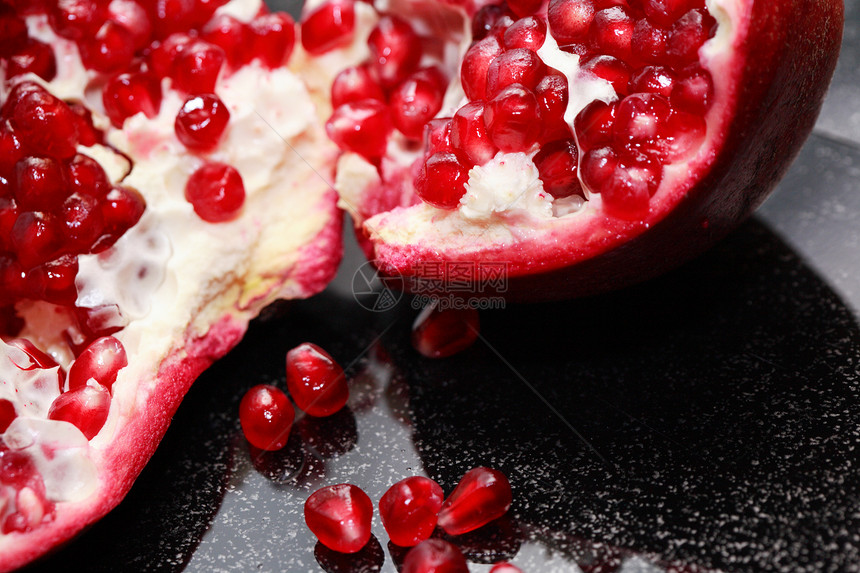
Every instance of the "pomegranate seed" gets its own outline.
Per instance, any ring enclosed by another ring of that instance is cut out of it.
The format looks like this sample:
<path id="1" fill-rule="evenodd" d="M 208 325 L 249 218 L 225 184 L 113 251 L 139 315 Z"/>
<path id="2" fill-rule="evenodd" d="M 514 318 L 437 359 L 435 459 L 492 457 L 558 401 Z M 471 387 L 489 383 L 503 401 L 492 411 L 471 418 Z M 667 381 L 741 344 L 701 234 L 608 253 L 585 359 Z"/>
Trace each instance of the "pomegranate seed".
<path id="1" fill-rule="evenodd" d="M 67 102 L 75 117 L 76 128 L 78 133 L 79 144 L 85 146 L 89 147 L 102 142 L 103 138 L 101 132 L 95 128 L 91 111 L 81 103 L 73 101 Z"/>
<path id="2" fill-rule="evenodd" d="M 110 183 L 107 175 L 101 165 L 93 159 L 83 154 L 77 154 L 66 167 L 66 179 L 68 183 L 70 195 L 77 194 L 91 196 L 95 198 L 104 197 L 110 189 Z"/>
<path id="3" fill-rule="evenodd" d="M 373 505 L 369 497 L 359 487 L 349 484 L 339 484 L 321 488 L 312 494 L 305 503 L 304 509 L 306 525 L 324 546 L 342 553 L 355 553 L 362 549 L 370 540 Z"/>
<path id="4" fill-rule="evenodd" d="M 543 146 L 533 159 L 538 171 L 545 190 L 556 198 L 561 198 L 576 194 L 583 194 L 577 175 L 578 153 L 575 141 L 567 139 L 552 142 Z"/>
<path id="5" fill-rule="evenodd" d="M 188 148 L 195 151 L 208 151 L 214 149 L 218 144 L 229 121 L 230 114 L 223 102 L 215 94 L 204 94 L 206 95 L 193 96 L 186 100 L 175 119 L 175 132 L 179 140 Z"/>
<path id="6" fill-rule="evenodd" d="M 27 41 L 28 37 L 27 27 L 25 21 L 10 7 L 0 5 L 0 58 L 9 57 L 18 50 L 21 45 Z"/>
<path id="7" fill-rule="evenodd" d="M 442 209 L 455 209 L 459 204 L 460 199 L 465 193 L 465 185 L 468 180 L 468 160 L 464 157 L 455 152 L 438 152 L 428 157 L 415 181 L 415 192 L 424 202 Z"/>
<path id="8" fill-rule="evenodd" d="M 658 156 L 664 160 L 676 160 L 698 145 L 704 137 L 705 129 L 704 120 L 700 117 L 683 112 L 674 112 L 668 99 L 656 94 L 634 94 L 623 99 L 618 107 L 617 116 L 613 131 L 615 141 L 622 146 Z"/>
<path id="9" fill-rule="evenodd" d="M 489 573 L 522 573 L 521 569 L 507 562 L 496 563 L 490 570 Z"/>
<path id="10" fill-rule="evenodd" d="M 514 15 L 505 3 L 500 4 L 488 4 L 481 7 L 475 14 L 472 19 L 472 35 L 473 41 L 479 41 L 499 30 L 504 30 L 514 22 L 513 17 Z"/>
<path id="11" fill-rule="evenodd" d="M 15 165 L 25 154 L 22 143 L 7 121 L 0 123 L 0 173 L 9 179 L 13 175 Z"/>
<path id="12" fill-rule="evenodd" d="M 310 343 L 303 343 L 287 352 L 286 358 L 287 387 L 297 406 L 307 414 L 318 417 L 330 416 L 344 407 L 349 396 L 349 391 L 343 369 L 330 355 L 317 345 Z"/>
<path id="13" fill-rule="evenodd" d="M 509 152 L 527 151 L 536 144 L 540 135 L 542 128 L 540 113 L 540 107 L 533 92 L 519 84 L 513 84 L 500 91 L 489 103 L 485 111 L 485 120 L 488 132 L 492 141 L 501 151 Z"/>
<path id="14" fill-rule="evenodd" d="M 128 364 L 127 356 L 124 347 L 120 341 L 112 336 L 107 336 L 96 339 L 82 352 L 72 364 L 68 373 L 69 389 L 73 390 L 86 385 L 91 378 L 100 385 L 110 390 L 117 379 L 118 372 Z"/>
<path id="15" fill-rule="evenodd" d="M 424 132 L 424 143 L 425 155 L 428 156 L 440 151 L 451 151 L 451 144 L 452 118 L 438 118 L 430 121 L 426 124 Z"/>
<path id="16" fill-rule="evenodd" d="M 658 26 L 668 29 L 689 10 L 693 8 L 704 8 L 704 2 L 693 0 L 643 0 L 642 5 L 645 15 L 649 20 Z"/>
<path id="17" fill-rule="evenodd" d="M 596 100 L 587 105 L 576 117 L 574 123 L 578 144 L 583 149 L 590 149 L 607 144 L 611 141 L 617 110 L 617 102 L 608 104 L 600 100 Z"/>
<path id="18" fill-rule="evenodd" d="M 435 305 L 426 307 L 418 316 L 412 326 L 412 346 L 422 355 L 429 358 L 443 358 L 451 356 L 468 348 L 477 340 L 479 333 L 479 316 L 477 310 L 472 308 L 464 309 L 452 309 L 438 310 Z"/>
<path id="19" fill-rule="evenodd" d="M 301 40 L 303 48 L 312 55 L 319 55 L 351 42 L 354 33 L 355 23 L 355 10 L 353 0 L 329 0 L 303 16 L 301 24 Z"/>
<path id="20" fill-rule="evenodd" d="M 631 58 L 631 45 L 633 30 L 635 24 L 625 8 L 620 5 L 595 12 L 589 35 L 591 45 L 597 50 L 605 54 L 610 55 L 625 61 Z"/>
<path id="21" fill-rule="evenodd" d="M 145 48 L 149 43 L 153 32 L 151 19 L 142 5 L 134 0 L 111 0 L 108 9 L 110 19 L 122 26 L 129 32 L 132 46 L 136 51 Z"/>
<path id="22" fill-rule="evenodd" d="M 0 434 L 4 433 L 17 416 L 13 403 L 6 399 L 0 399 Z"/>
<path id="23" fill-rule="evenodd" d="M 465 558 L 459 549 L 452 544 L 441 539 L 429 539 L 422 542 L 413 548 L 406 554 L 400 573 L 468 573 L 468 566 Z"/>
<path id="24" fill-rule="evenodd" d="M 368 37 L 368 46 L 370 50 L 370 64 L 383 88 L 391 88 L 406 79 L 418 66 L 421 56 L 421 45 L 420 40 L 409 23 L 399 17 L 388 15 L 381 18 Z"/>
<path id="25" fill-rule="evenodd" d="M 546 23 L 542 18 L 533 16 L 520 19 L 513 24 L 505 31 L 503 38 L 503 43 L 506 49 L 522 48 L 536 52 L 543 44 L 545 40 L 547 29 Z"/>
<path id="26" fill-rule="evenodd" d="M 176 33 L 169 36 L 162 42 L 153 44 L 150 50 L 149 57 L 149 63 L 152 70 L 159 78 L 169 77 L 171 74 L 174 63 L 180 54 L 192 43 L 193 39 L 188 35 L 184 33 Z"/>
<path id="27" fill-rule="evenodd" d="M 37 527 L 44 521 L 52 520 L 55 510 L 54 503 L 47 501 L 44 482 L 31 458 L 22 452 L 11 451 L 4 445 L 0 445 L 0 486 L 6 486 L 0 488 L 9 491 L 7 487 L 13 490 L 9 497 L 15 500 L 14 508 L 11 512 L 7 511 L 0 528 L 0 533 L 7 534 L 14 531 L 23 533 L 30 531 Z"/>
<path id="28" fill-rule="evenodd" d="M 388 108 L 384 103 L 376 100 L 367 99 L 344 104 L 335 109 L 333 114 L 326 124 L 326 131 L 328 135 L 341 149 L 359 154 L 372 163 L 378 163 L 381 157 L 385 155 L 388 137 L 392 129 L 392 123 Z"/>
<path id="29" fill-rule="evenodd" d="M 109 247 L 140 219 L 145 209 L 145 202 L 141 194 L 134 189 L 122 186 L 114 186 L 107 194 L 104 201 L 101 205 L 101 211 L 105 226 L 105 232 L 92 248 L 92 252 L 100 252 Z"/>
<path id="30" fill-rule="evenodd" d="M 286 445 L 291 431 L 295 416 L 294 409 L 287 396 L 282 390 L 270 385 L 257 385 L 246 392 L 240 404 L 239 411 L 240 422 L 245 437 L 252 446 L 268 451 L 280 450 Z"/>
<path id="31" fill-rule="evenodd" d="M 28 298 L 31 293 L 28 293 L 26 289 L 26 273 L 22 266 L 18 261 L 7 255 L 0 255 L 0 284 L 4 287 L 0 290 L 0 294 L 6 302 L 16 302 L 20 298 Z"/>
<path id="32" fill-rule="evenodd" d="M 647 63 L 661 63 L 665 58 L 667 35 L 666 31 L 652 24 L 647 20 L 643 19 L 638 21 L 634 27 L 633 34 L 631 40 L 631 51 L 635 58 Z"/>
<path id="33" fill-rule="evenodd" d="M 543 123 L 542 141 L 552 141 L 571 137 L 571 131 L 564 118 L 568 103 L 568 87 L 566 78 L 559 75 L 552 74 L 544 77 L 535 89 L 535 94 L 537 98 Z"/>
<path id="34" fill-rule="evenodd" d="M 550 32 L 560 46 L 564 46 L 577 43 L 582 43 L 586 38 L 594 18 L 594 8 L 593 3 L 587 0 L 550 0 L 547 15 Z"/>
<path id="35" fill-rule="evenodd" d="M 75 155 L 78 141 L 76 125 L 76 117 L 67 104 L 50 94 L 41 87 L 28 82 L 17 85 L 8 96 L 7 104 L 11 104 L 10 124 L 25 149 L 33 150 L 38 154 L 60 159 L 67 159 Z"/>
<path id="36" fill-rule="evenodd" d="M 51 303 L 66 306 L 73 306 L 77 298 L 77 290 L 75 284 L 75 280 L 79 269 L 77 256 L 71 255 L 64 255 L 31 270 L 27 273 L 27 280 L 30 290 L 39 294 L 41 299 Z"/>
<path id="37" fill-rule="evenodd" d="M 512 500 L 511 486 L 505 475 L 497 470 L 485 467 L 476 467 L 467 472 L 443 504 L 438 516 L 438 524 L 449 535 L 458 535 L 472 531 L 504 515 L 510 507 Z"/>
<path id="38" fill-rule="evenodd" d="M 62 239 L 57 220 L 53 214 L 27 211 L 19 215 L 12 229 L 11 238 L 20 262 L 25 269 L 29 269 L 48 261 L 52 259 L 58 252 L 62 245 Z"/>
<path id="39" fill-rule="evenodd" d="M 546 73 L 546 66 L 536 53 L 530 50 L 518 48 L 504 52 L 491 61 L 487 71 L 487 95 L 491 98 L 507 87 L 514 84 L 520 84 L 530 90 L 534 89 Z"/>
<path id="40" fill-rule="evenodd" d="M 696 114 L 703 115 L 709 109 L 713 95 L 713 83 L 709 72 L 697 65 L 682 70 L 672 90 L 670 101 L 676 108 Z"/>
<path id="41" fill-rule="evenodd" d="M 215 91 L 216 82 L 225 59 L 224 50 L 218 46 L 199 40 L 192 42 L 178 52 L 172 68 L 172 77 L 176 88 L 190 94 L 211 93 Z"/>
<path id="42" fill-rule="evenodd" d="M 55 54 L 51 46 L 38 40 L 28 39 L 20 49 L 8 59 L 6 67 L 6 77 L 10 78 L 28 73 L 32 73 L 47 81 L 54 80 L 57 71 Z"/>
<path id="43" fill-rule="evenodd" d="M 252 35 L 252 52 L 254 57 L 259 58 L 263 65 L 271 69 L 279 67 L 289 60 L 295 44 L 295 23 L 289 14 L 279 12 L 256 17 L 250 24 Z"/>
<path id="44" fill-rule="evenodd" d="M 52 27 L 57 34 L 65 38 L 78 41 L 95 34 L 107 18 L 107 0 L 59 0 L 49 8 L 49 20 Z"/>
<path id="45" fill-rule="evenodd" d="M 465 155 L 471 164 L 482 165 L 494 157 L 498 149 L 491 141 L 484 121 L 485 103 L 480 101 L 474 101 L 463 106 L 457 111 L 451 121 L 450 138 L 451 145 Z"/>
<path id="46" fill-rule="evenodd" d="M 600 184 L 599 191 L 603 200 L 604 209 L 608 214 L 622 218 L 634 220 L 641 218 L 648 209 L 650 198 L 656 191 L 661 180 L 662 168 L 658 162 L 642 154 L 622 154 L 619 158 L 614 171 Z"/>
<path id="47" fill-rule="evenodd" d="M 438 113 L 443 103 L 444 90 L 432 70 L 419 70 L 400 84 L 396 88 L 391 94 L 389 104 L 393 124 L 405 136 L 412 139 L 419 139 L 423 133 L 424 125 Z"/>
<path id="48" fill-rule="evenodd" d="M 212 223 L 230 221 L 237 217 L 244 203 L 245 197 L 245 190 L 241 176 L 235 168 L 224 163 L 212 162 L 201 165 L 190 177 L 185 188 L 185 197 L 191 204 L 195 212 L 203 220 Z"/>
<path id="49" fill-rule="evenodd" d="M 346 103 L 369 99 L 385 102 L 385 96 L 381 88 L 371 74 L 367 64 L 356 66 L 351 66 L 344 69 L 334 78 L 331 88 L 331 102 L 333 108 L 337 108 Z"/>
<path id="50" fill-rule="evenodd" d="M 629 66 L 624 62 L 611 56 L 602 55 L 592 58 L 584 63 L 581 69 L 609 82 L 617 94 L 621 97 L 627 94 L 631 71 Z"/>
<path id="51" fill-rule="evenodd" d="M 110 392 L 105 388 L 99 385 L 88 385 L 63 393 L 53 401 L 48 413 L 48 419 L 66 421 L 76 426 L 89 441 L 96 436 L 106 422 L 110 408 Z"/>
<path id="52" fill-rule="evenodd" d="M 672 94 L 675 83 L 674 75 L 670 69 L 662 66 L 645 66 L 632 75 L 628 84 L 629 93 L 635 93 L 640 92 L 653 93 L 668 97 Z"/>
<path id="53" fill-rule="evenodd" d="M 582 179 L 586 186 L 593 192 L 599 192 L 604 183 L 610 178 L 615 171 L 618 164 L 618 158 L 616 153 L 609 147 L 602 147 L 591 149 L 584 154 L 581 164 L 581 173 Z"/>
<path id="54" fill-rule="evenodd" d="M 502 53 L 503 49 L 496 36 L 488 36 L 471 46 L 463 57 L 460 74 L 462 87 L 468 99 L 473 100 L 487 100 L 487 75 L 491 62 Z"/>
<path id="55" fill-rule="evenodd" d="M 234 69 L 238 68 L 250 61 L 251 55 L 249 49 L 252 45 L 253 37 L 250 27 L 246 24 L 227 14 L 217 14 L 200 30 L 202 39 L 223 49 L 229 65 Z"/>
<path id="56" fill-rule="evenodd" d="M 162 38 L 174 33 L 200 27 L 207 22 L 220 3 L 211 2 L 205 3 L 193 0 L 152 0 L 149 6 L 151 16 L 153 20 L 153 32 L 156 37 Z"/>
<path id="57" fill-rule="evenodd" d="M 520 18 L 524 18 L 533 14 L 541 7 L 542 0 L 507 0 L 507 4 L 514 14 Z"/>
<path id="58" fill-rule="evenodd" d="M 22 210 L 43 211 L 53 211 L 62 203 L 68 193 L 62 165 L 54 159 L 30 156 L 19 161 L 16 167 L 16 176 L 17 190 L 15 196 L 18 204 Z"/>
<path id="59" fill-rule="evenodd" d="M 704 43 L 710 36 L 712 28 L 715 24 L 714 20 L 706 11 L 700 10 L 691 10 L 685 14 L 672 26 L 667 39 L 666 54 L 669 63 L 677 69 L 698 61 L 698 51 Z"/>
<path id="60" fill-rule="evenodd" d="M 86 68 L 100 72 L 108 73 L 115 72 L 127 67 L 132 61 L 134 54 L 134 47 L 128 40 L 130 33 L 125 27 L 118 23 L 108 20 L 99 29 L 95 36 L 86 39 L 79 43 L 82 63 Z"/>
<path id="61" fill-rule="evenodd" d="M 391 540 L 396 546 L 411 547 L 430 537 L 436 526 L 437 516 L 444 498 L 443 490 L 436 482 L 426 477 L 414 476 L 400 481 L 389 488 L 379 501 L 379 510 L 383 525 Z"/>
<path id="62" fill-rule="evenodd" d="M 104 231 L 104 223 L 99 203 L 95 197 L 76 193 L 69 196 L 63 204 L 61 215 L 63 235 L 66 240 L 67 246 L 76 252 L 87 253 Z"/>

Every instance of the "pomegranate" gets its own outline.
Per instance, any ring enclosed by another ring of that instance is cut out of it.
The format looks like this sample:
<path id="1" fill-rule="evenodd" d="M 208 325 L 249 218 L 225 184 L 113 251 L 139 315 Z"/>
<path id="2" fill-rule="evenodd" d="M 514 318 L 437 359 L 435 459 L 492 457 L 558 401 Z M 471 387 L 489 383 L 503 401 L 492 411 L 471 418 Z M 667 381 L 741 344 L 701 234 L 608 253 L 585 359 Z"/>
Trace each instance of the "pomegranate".
<path id="1" fill-rule="evenodd" d="M 334 139 L 341 149 L 336 185 L 367 255 L 384 274 L 405 277 L 406 289 L 424 283 L 423 279 L 463 281 L 461 263 L 470 264 L 476 294 L 502 295 L 515 300 L 547 300 L 594 293 L 650 278 L 705 250 L 750 214 L 779 180 L 811 129 L 835 65 L 841 38 L 843 7 L 839 0 L 779 0 L 778 4 L 756 0 L 619 1 L 573 0 L 483 2 L 410 0 L 389 5 L 387 34 L 372 36 L 398 54 L 410 36 L 405 23 L 421 36 L 422 65 L 437 65 L 450 80 L 442 108 L 425 124 L 426 136 L 419 146 L 412 138 L 418 127 L 378 121 L 372 127 L 358 115 L 335 112 L 339 130 Z M 413 66 L 398 55 L 393 72 L 374 78 L 384 93 Z M 505 261 L 505 284 L 491 284 L 481 276 L 481 262 Z M 356 130 L 371 151 L 360 148 L 341 135 Z M 460 24 L 440 30 L 438 20 Z M 374 54 L 363 65 L 378 66 Z M 400 91 L 389 97 L 400 107 Z M 415 83 L 402 89 L 417 94 Z"/>
<path id="2" fill-rule="evenodd" d="M 286 66 L 310 66 L 311 58 L 296 40 L 297 26 L 289 16 L 267 13 L 260 0 L 202 2 L 74 1 L 17 4 L 27 12 L 2 7 L 4 35 L 0 42 L 0 301 L 0 571 L 18 568 L 69 539 L 118 504 L 154 451 L 182 397 L 199 373 L 238 342 L 252 317 L 274 299 L 306 297 L 321 290 L 334 274 L 340 255 L 341 216 L 325 174 L 332 172 L 339 151 L 323 130 L 330 111 L 327 89 L 340 69 L 359 65 L 370 54 L 364 39 L 339 43 L 325 54 L 336 65 L 319 67 L 306 81 Z M 253 423 L 254 415 L 268 408 L 258 400 L 242 420 L 252 441 L 264 448 L 280 444 L 273 430 Z M 292 405 L 279 401 L 278 437 L 291 418 Z M 376 15 L 361 2 L 353 10 L 365 24 Z"/>

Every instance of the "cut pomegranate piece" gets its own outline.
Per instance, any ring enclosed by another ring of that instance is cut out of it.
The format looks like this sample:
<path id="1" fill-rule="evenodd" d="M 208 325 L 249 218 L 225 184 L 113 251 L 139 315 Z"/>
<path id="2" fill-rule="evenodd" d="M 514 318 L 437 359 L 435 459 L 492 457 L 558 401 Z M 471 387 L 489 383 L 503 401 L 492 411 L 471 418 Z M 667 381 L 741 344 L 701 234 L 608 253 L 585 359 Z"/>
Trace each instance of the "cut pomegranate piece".
<path id="1" fill-rule="evenodd" d="M 400 571 L 402 573 L 468 573 L 468 566 L 465 558 L 460 550 L 452 544 L 441 539 L 429 539 L 421 542 L 407 553 Z"/>
<path id="2" fill-rule="evenodd" d="M 442 358 L 454 355 L 470 347 L 477 339 L 479 335 L 479 316 L 477 310 L 472 308 L 464 309 L 448 309 L 440 310 L 434 305 L 425 308 L 417 317 L 412 327 L 412 344 L 415 349 L 424 356 L 431 358 Z"/>
<path id="3" fill-rule="evenodd" d="M 214 149 L 218 144 L 230 118 L 229 112 L 221 100 L 214 94 L 203 94 L 187 99 L 177 115 L 174 126 L 178 139 L 188 148 L 195 151 L 208 151 Z"/>
<path id="4" fill-rule="evenodd" d="M 110 410 L 110 393 L 108 389 L 97 384 L 80 387 L 62 394 L 54 400 L 48 413 L 48 419 L 69 422 L 78 428 L 89 441 L 96 436 L 105 424 Z"/>
<path id="5" fill-rule="evenodd" d="M 414 476 L 400 481 L 389 488 L 379 501 L 379 510 L 383 525 L 391 540 L 396 546 L 411 547 L 430 537 L 436 526 L 438 513 L 443 503 L 444 495 L 441 487 L 434 481 L 426 477 Z"/>
<path id="6" fill-rule="evenodd" d="M 107 336 L 95 340 L 76 358 L 68 372 L 68 384 L 70 391 L 85 386 L 91 380 L 110 390 L 115 382 L 119 371 L 128 364 L 126 352 L 121 342 L 112 336 Z"/>
<path id="7" fill-rule="evenodd" d="M 257 385 L 246 392 L 240 404 L 239 415 L 243 432 L 249 443 L 262 450 L 271 451 L 279 450 L 285 446 L 288 440 L 295 416 L 293 407 L 285 393 L 272 385 Z"/>
<path id="8" fill-rule="evenodd" d="M 322 488 L 314 492 L 305 503 L 304 509 L 306 525 L 324 546 L 342 553 L 356 553 L 367 544 L 371 536 L 371 522 L 373 510 L 373 503 L 364 491 L 351 484 L 340 484 Z"/>
<path id="9" fill-rule="evenodd" d="M 190 202 L 198 216 L 207 222 L 214 223 L 229 221 L 237 217 L 245 201 L 245 190 L 241 175 L 234 167 L 221 163 L 206 163 L 195 171 L 188 180 L 185 189 L 185 197 Z"/>
<path id="10" fill-rule="evenodd" d="M 394 16 L 383 16 L 372 31 L 368 39 L 368 45 L 371 53 L 370 64 L 375 74 L 383 88 L 391 88 L 406 79 L 418 66 L 421 56 L 421 46 L 420 41 L 410 25 L 402 19 Z"/>
<path id="11" fill-rule="evenodd" d="M 301 40 L 303 48 L 311 54 L 318 55 L 328 52 L 351 41 L 355 26 L 355 9 L 353 0 L 329 0 L 303 16 L 301 24 Z"/>
<path id="12" fill-rule="evenodd" d="M 343 369 L 330 355 L 317 345 L 310 343 L 304 343 L 288 351 L 286 358 L 287 386 L 293 399 L 301 410 L 312 416 L 320 417 L 329 416 L 340 410 L 346 403 L 349 396 L 349 391 Z"/>
<path id="13" fill-rule="evenodd" d="M 504 515 L 508 510 L 512 502 L 511 486 L 506 476 L 497 470 L 484 467 L 477 467 L 468 471 L 445 501 L 438 515 L 438 525 L 450 535 L 458 535 L 472 531 Z"/>

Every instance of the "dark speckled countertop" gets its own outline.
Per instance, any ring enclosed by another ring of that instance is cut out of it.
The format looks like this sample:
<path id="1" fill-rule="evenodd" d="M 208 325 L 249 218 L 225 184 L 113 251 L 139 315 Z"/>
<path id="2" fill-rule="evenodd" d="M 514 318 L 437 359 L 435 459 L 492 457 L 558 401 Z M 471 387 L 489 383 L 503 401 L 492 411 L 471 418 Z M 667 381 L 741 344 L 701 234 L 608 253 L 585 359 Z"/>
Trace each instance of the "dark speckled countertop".
<path id="1" fill-rule="evenodd" d="M 391 483 L 412 474 L 430 475 L 449 492 L 466 469 L 485 464 L 503 470 L 514 485 L 514 503 L 508 517 L 456 541 L 470 558 L 473 571 L 488 571 L 490 562 L 508 558 L 528 573 L 564 571 L 606 572 L 727 570 L 860 571 L 860 186 L 860 5 L 849 0 L 841 61 L 817 128 L 781 185 L 755 217 L 701 258 L 653 282 L 596 299 L 482 312 L 482 339 L 464 354 L 439 362 L 421 358 L 407 343 L 413 311 L 406 296 L 388 312 L 369 312 L 352 298 L 352 279 L 363 260 L 351 241 L 339 278 L 325 293 L 310 300 L 275 306 L 253 325 L 245 341 L 196 382 L 156 455 L 120 507 L 65 548 L 29 571 L 394 571 L 401 552 L 391 547 L 376 515 L 373 543 L 350 559 L 319 548 L 303 523 L 302 506 L 308 494 L 320 486 L 347 481 L 358 484 L 376 501 Z M 274 454 L 251 453 L 239 430 L 237 404 L 244 390 L 258 383 L 283 384 L 285 350 L 307 339 L 326 347 L 353 376 L 349 407 L 324 423 L 300 420 L 286 449 Z"/>

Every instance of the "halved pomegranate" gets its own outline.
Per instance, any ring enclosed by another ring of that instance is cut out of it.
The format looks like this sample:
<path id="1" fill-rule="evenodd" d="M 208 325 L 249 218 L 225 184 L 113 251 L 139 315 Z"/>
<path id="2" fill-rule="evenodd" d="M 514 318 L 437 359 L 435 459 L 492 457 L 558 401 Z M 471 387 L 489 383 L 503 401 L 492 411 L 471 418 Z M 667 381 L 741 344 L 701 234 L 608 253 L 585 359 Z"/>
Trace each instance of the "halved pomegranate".
<path id="1" fill-rule="evenodd" d="M 325 175 L 332 172 L 338 151 L 325 134 L 324 123 L 329 114 L 328 93 L 316 90 L 288 67 L 306 65 L 309 57 L 295 41 L 293 19 L 268 13 L 260 0 L 199 2 L 83 1 L 55 3 L 28 4 L 27 14 L 2 11 L 17 39 L 0 45 L 0 227 L 0 571 L 17 568 L 62 543 L 119 503 L 156 447 L 195 376 L 239 341 L 250 319 L 274 298 L 306 297 L 321 290 L 335 273 L 341 250 L 341 215 Z M 335 65 L 317 70 L 313 80 L 329 86 L 340 68 L 361 63 L 368 47 L 349 43 L 326 54 Z M 27 67 L 19 50 L 36 42 L 49 48 L 45 60 L 56 61 L 56 73 L 46 74 L 37 61 Z M 364 22 L 372 11 L 363 4 L 355 9 Z"/>
<path id="2" fill-rule="evenodd" d="M 373 155 L 337 140 L 344 152 L 338 164 L 337 188 L 355 221 L 366 253 L 384 273 L 406 277 L 406 286 L 427 284 L 414 278 L 477 284 L 481 293 L 503 293 L 513 299 L 553 299 L 599 292 L 651 277 L 706 249 L 749 215 L 779 180 L 812 127 L 835 64 L 841 38 L 843 7 L 839 0 L 682 0 L 667 2 L 655 0 L 552 0 L 543 3 L 410 0 L 390 5 L 389 21 L 408 22 L 421 36 L 422 66 L 435 65 L 451 79 L 442 107 L 428 126 L 423 146 L 410 141 L 415 125 L 402 132 L 363 129 L 362 140 L 377 142 Z M 488 281 L 482 274 L 484 263 L 504 263 L 506 281 Z M 342 134 L 358 128 L 358 118 L 338 124 Z M 438 21 L 459 20 L 459 25 L 440 31 Z M 383 90 L 391 88 L 389 79 L 376 79 Z M 473 38 L 461 36 L 460 30 L 472 30 Z"/>

